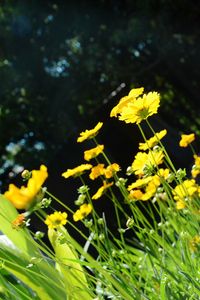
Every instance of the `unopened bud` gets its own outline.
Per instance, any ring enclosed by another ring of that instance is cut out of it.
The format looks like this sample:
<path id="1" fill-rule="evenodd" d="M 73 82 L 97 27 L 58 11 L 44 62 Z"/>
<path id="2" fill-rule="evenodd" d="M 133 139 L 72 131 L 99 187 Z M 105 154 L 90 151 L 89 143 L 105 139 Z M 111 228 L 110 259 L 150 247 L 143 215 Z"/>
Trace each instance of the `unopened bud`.
<path id="1" fill-rule="evenodd" d="M 131 218 L 129 218 L 126 223 L 127 228 L 130 228 L 134 226 L 134 220 Z"/>
<path id="2" fill-rule="evenodd" d="M 126 175 L 130 176 L 133 172 L 133 170 L 131 166 L 129 166 L 126 171 Z"/>
<path id="3" fill-rule="evenodd" d="M 25 180 L 29 180 L 31 176 L 31 172 L 25 169 L 25 171 L 24 169 L 22 173 L 21 174 L 22 178 Z"/>

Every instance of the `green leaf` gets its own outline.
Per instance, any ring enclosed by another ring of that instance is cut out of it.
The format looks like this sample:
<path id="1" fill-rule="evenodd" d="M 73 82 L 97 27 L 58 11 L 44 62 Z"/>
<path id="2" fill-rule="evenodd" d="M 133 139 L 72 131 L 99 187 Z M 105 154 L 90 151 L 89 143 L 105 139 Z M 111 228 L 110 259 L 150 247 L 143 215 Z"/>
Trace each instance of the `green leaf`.
<path id="1" fill-rule="evenodd" d="M 0 249 L 1 264 L 1 268 L 12 274 L 22 281 L 27 287 L 31 289 L 38 295 L 39 299 L 45 300 L 66 299 L 66 295 L 65 293 L 63 284 L 59 277 L 59 273 L 55 269 L 54 265 L 48 265 L 48 263 L 44 261 L 38 261 L 30 265 L 30 261 L 25 258 L 19 253 L 8 248 L 4 247 L 3 249 Z"/>
<path id="2" fill-rule="evenodd" d="M 167 279 L 166 274 L 162 274 L 162 277 L 160 283 L 160 299 L 163 300 L 167 299 L 166 294 L 166 285 Z"/>
<path id="3" fill-rule="evenodd" d="M 7 200 L 4 196 L 0 195 L 0 229 L 13 243 L 20 251 L 24 252 L 25 255 L 35 256 L 39 253 L 37 247 L 35 247 L 32 241 L 32 238 L 28 232 L 27 229 L 21 229 L 19 230 L 13 229 L 11 224 L 13 220 L 15 220 L 18 214 L 17 210 L 15 208 L 11 202 Z"/>
<path id="4" fill-rule="evenodd" d="M 5 245 L 0 244 L 0 259 L 6 259 L 7 263 L 5 265 L 6 269 L 35 291 L 38 295 L 42 294 L 42 299 L 56 299 L 56 296 L 61 295 L 60 299 L 65 299 L 65 294 L 63 288 L 63 283 L 58 271 L 56 270 L 54 265 L 49 264 L 45 258 L 39 250 L 39 246 L 37 244 L 33 239 L 27 229 L 25 228 L 19 230 L 13 229 L 11 224 L 13 220 L 17 217 L 18 213 L 14 206 L 4 197 L 0 194 L 0 229 L 12 242 L 16 248 L 15 250 L 10 248 Z M 37 267 L 37 271 L 35 275 L 30 277 L 30 271 L 27 267 L 33 258 L 37 261 L 36 265 L 33 267 Z M 16 256 L 12 259 L 14 252 Z M 37 278 L 36 283 L 34 281 L 35 277 Z"/>
<path id="5" fill-rule="evenodd" d="M 68 299 L 79 300 L 88 300 L 92 299 L 89 293 L 89 289 L 84 270 L 79 262 L 78 257 L 75 250 L 72 245 L 70 236 L 64 228 L 62 228 L 62 233 L 64 233 L 64 243 L 60 239 L 60 233 L 53 229 L 49 229 L 48 232 L 49 239 L 54 249 L 57 262 L 57 268 L 64 278 L 65 286 Z"/>

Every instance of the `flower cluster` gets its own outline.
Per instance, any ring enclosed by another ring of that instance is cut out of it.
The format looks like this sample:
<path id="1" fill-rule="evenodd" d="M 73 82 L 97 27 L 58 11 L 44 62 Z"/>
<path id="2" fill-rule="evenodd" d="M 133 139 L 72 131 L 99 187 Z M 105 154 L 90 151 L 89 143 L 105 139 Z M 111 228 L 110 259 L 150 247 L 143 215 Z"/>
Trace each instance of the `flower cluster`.
<path id="1" fill-rule="evenodd" d="M 88 199 L 88 190 L 81 191 L 79 196 L 75 203 L 75 204 L 80 205 L 79 209 L 73 214 L 73 218 L 75 222 L 81 220 L 82 220 L 86 217 L 92 212 L 93 208 L 92 204 L 84 201 L 96 200 L 103 196 L 107 189 L 113 185 L 112 180 L 111 182 L 107 181 L 115 175 L 121 169 L 117 163 L 113 163 L 106 166 L 105 167 L 105 163 L 99 163 L 94 166 L 90 164 L 82 164 L 72 169 L 69 169 L 61 174 L 65 178 L 74 177 L 78 177 L 82 175 L 85 171 L 90 170 L 89 179 L 94 180 L 102 176 L 103 178 L 103 185 L 101 185 L 93 196 Z M 82 142 L 86 140 L 93 139 L 98 133 L 103 124 L 102 122 L 99 122 L 94 128 L 81 133 L 79 139 L 78 137 L 77 142 Z M 96 158 L 99 154 L 103 153 L 104 145 L 97 145 L 97 146 L 88 150 L 84 151 L 84 160 L 89 161 L 92 159 Z"/>
<path id="2" fill-rule="evenodd" d="M 157 92 L 144 93 L 144 88 L 131 89 L 129 94 L 121 99 L 111 112 L 111 117 L 116 117 L 127 123 L 136 123 L 143 139 L 135 153 L 124 177 L 123 170 L 116 162 L 111 162 L 104 151 L 104 145 L 99 144 L 96 137 L 104 124 L 100 121 L 94 128 L 81 132 L 77 140 L 78 144 L 89 140 L 93 147 L 83 152 L 84 162 L 63 172 L 61 176 L 67 179 L 73 177 L 82 184 L 78 188 L 73 210 L 52 195 L 47 189 L 42 187 L 48 175 L 46 166 L 42 165 L 39 170 L 23 170 L 22 177 L 28 184 L 19 188 L 11 184 L 0 201 L 0 230 L 7 234 L 12 241 L 13 253 L 5 246 L 1 252 L 1 268 L 10 271 L 24 283 L 23 289 L 24 297 L 28 299 L 33 295 L 38 299 L 108 299 L 135 299 L 136 294 L 141 299 L 199 299 L 200 294 L 198 285 L 200 281 L 199 266 L 200 236 L 199 232 L 200 214 L 200 187 L 199 183 L 200 167 L 200 158 L 192 144 L 196 137 L 194 133 L 182 134 L 179 143 L 180 153 L 190 146 L 195 161 L 190 172 L 185 168 L 177 170 L 170 158 L 164 145 L 167 129 L 155 132 L 148 118 L 157 112 L 161 99 Z M 45 234 L 39 231 L 34 234 L 28 230 L 30 216 L 34 213 L 48 226 L 48 237 L 52 247 L 49 249 L 42 239 Z M 70 225 L 85 242 L 84 248 L 68 233 Z M 6 290 L 6 297 L 19 290 L 11 287 L 11 294 L 7 293 L 9 282 L 2 279 L 1 283 Z M 149 138 L 141 125 L 142 120 L 151 132 Z M 25 293 L 25 285 L 34 290 L 29 294 Z M 95 258 L 88 252 L 90 245 L 95 252 Z M 104 209 L 104 200 L 110 201 L 109 208 Z M 55 211 L 54 201 L 63 208 Z M 21 299 L 21 288 L 15 299 Z M 15 208 L 26 210 L 19 214 Z M 126 231 L 133 234 L 127 237 Z M 31 280 L 34 273 L 34 282 Z"/>

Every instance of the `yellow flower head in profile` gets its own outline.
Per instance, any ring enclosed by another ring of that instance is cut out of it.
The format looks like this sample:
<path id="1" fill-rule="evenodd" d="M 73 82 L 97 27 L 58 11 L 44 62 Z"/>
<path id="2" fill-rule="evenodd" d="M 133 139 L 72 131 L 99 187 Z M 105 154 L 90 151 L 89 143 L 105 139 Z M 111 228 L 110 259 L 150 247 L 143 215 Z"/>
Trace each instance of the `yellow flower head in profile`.
<path id="1" fill-rule="evenodd" d="M 68 169 L 68 170 L 62 173 L 62 175 L 64 178 L 75 177 L 82 175 L 85 171 L 89 170 L 93 167 L 92 166 L 91 164 L 81 164 L 81 165 L 72 169 Z"/>
<path id="2" fill-rule="evenodd" d="M 145 173 L 145 169 L 148 168 L 156 167 L 157 166 L 163 162 L 164 155 L 161 149 L 158 151 L 149 151 L 148 153 L 142 152 L 138 152 L 136 155 L 131 167 L 135 175 L 143 176 Z"/>
<path id="3" fill-rule="evenodd" d="M 104 180 L 103 185 L 104 186 L 101 186 L 98 190 L 92 197 L 93 200 L 97 200 L 98 199 L 103 195 L 106 190 L 107 189 L 113 185 L 113 182 L 109 183 L 106 183 Z"/>
<path id="4" fill-rule="evenodd" d="M 148 191 L 144 192 L 143 192 L 140 190 L 131 190 L 129 194 L 129 199 L 132 200 L 136 201 L 137 200 L 146 201 L 153 197 L 153 196 L 155 193 L 155 189 L 151 190 Z"/>
<path id="5" fill-rule="evenodd" d="M 122 98 L 121 99 L 117 105 L 113 108 L 110 114 L 110 117 L 117 117 L 117 115 L 121 113 L 123 108 L 127 106 L 131 101 L 133 101 L 139 96 L 143 93 L 144 89 L 143 87 L 141 88 L 132 89 L 129 93 L 128 96 L 126 96 Z"/>
<path id="6" fill-rule="evenodd" d="M 89 178 L 93 180 L 99 177 L 100 176 L 104 175 L 104 169 L 105 171 L 104 166 L 104 164 L 97 164 L 99 165 L 95 166 L 91 169 L 91 173 L 89 174 Z"/>
<path id="7" fill-rule="evenodd" d="M 139 145 L 139 149 L 144 151 L 148 149 L 152 148 L 157 145 L 162 138 L 167 134 L 167 130 L 165 129 L 157 133 L 152 137 L 144 143 L 140 143 Z"/>
<path id="8" fill-rule="evenodd" d="M 148 183 L 152 180 L 152 176 L 147 176 L 149 177 L 140 178 L 142 179 L 137 179 L 135 182 L 128 186 L 128 191 L 130 191 L 134 189 L 143 187 L 144 186 L 148 184 L 146 183 Z"/>
<path id="9" fill-rule="evenodd" d="M 104 145 L 100 145 L 96 146 L 96 147 L 89 150 L 84 151 L 84 159 L 87 161 L 91 160 L 91 159 L 96 157 L 101 153 L 102 153 L 104 149 Z"/>
<path id="10" fill-rule="evenodd" d="M 148 94 L 144 94 L 143 96 L 138 98 L 133 101 L 129 102 L 126 106 L 123 107 L 120 113 L 119 120 L 125 121 L 127 123 L 134 123 L 138 124 L 143 120 L 147 119 L 150 116 L 156 113 L 160 104 L 160 95 L 156 92 L 149 92 Z"/>
<path id="11" fill-rule="evenodd" d="M 196 134 L 192 133 L 187 135 L 183 134 L 181 135 L 181 139 L 179 143 L 180 147 L 186 147 L 195 140 L 195 135 Z"/>
<path id="12" fill-rule="evenodd" d="M 200 173 L 200 156 L 199 156 L 195 154 L 194 157 L 195 162 L 192 168 L 191 173 L 193 178 L 196 178 Z"/>
<path id="13" fill-rule="evenodd" d="M 20 188 L 16 187 L 14 184 L 10 184 L 9 187 L 8 191 L 5 192 L 4 195 L 9 201 L 11 201 L 14 206 L 18 209 L 28 209 L 30 205 L 31 205 L 39 191 L 40 191 L 41 187 L 48 176 L 47 170 L 46 166 L 42 165 L 41 165 L 39 170 L 34 170 L 31 172 L 32 176 L 31 177 L 28 181 L 27 186 L 23 186 Z"/>
<path id="14" fill-rule="evenodd" d="M 86 140 L 94 138 L 96 136 L 103 125 L 103 123 L 102 122 L 98 122 L 98 123 L 93 129 L 84 131 L 85 132 L 81 132 L 79 138 L 78 136 L 77 142 L 81 143 L 82 142 Z"/>
<path id="15" fill-rule="evenodd" d="M 92 209 L 92 205 L 90 204 L 82 204 L 78 210 L 73 214 L 73 220 L 76 222 L 83 219 L 91 213 Z"/>
<path id="16" fill-rule="evenodd" d="M 116 163 L 114 163 L 110 165 L 104 170 L 104 176 L 108 179 L 112 177 L 113 177 L 116 172 L 120 171 L 120 166 Z"/>
<path id="17" fill-rule="evenodd" d="M 66 224 L 67 222 L 67 214 L 68 213 L 64 212 L 57 211 L 52 214 L 47 216 L 45 221 L 44 222 L 48 227 L 50 229 L 54 229 Z"/>
<path id="18" fill-rule="evenodd" d="M 129 198 L 132 200 L 139 200 L 146 201 L 153 197 L 161 183 L 158 175 L 153 175 L 155 176 L 144 177 L 146 178 L 139 179 L 134 183 L 128 186 L 128 190 L 130 191 Z"/>

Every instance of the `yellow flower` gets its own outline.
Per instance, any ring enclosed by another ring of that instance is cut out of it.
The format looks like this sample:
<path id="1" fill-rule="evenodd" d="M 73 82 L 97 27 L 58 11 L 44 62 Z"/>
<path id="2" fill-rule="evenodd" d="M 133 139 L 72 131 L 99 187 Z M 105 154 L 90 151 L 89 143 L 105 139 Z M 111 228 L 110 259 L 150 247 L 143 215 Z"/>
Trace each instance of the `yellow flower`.
<path id="1" fill-rule="evenodd" d="M 154 196 L 155 192 L 155 189 L 151 189 L 153 190 L 150 190 L 144 193 L 141 199 L 142 201 L 146 201 L 150 199 Z"/>
<path id="2" fill-rule="evenodd" d="M 85 132 L 81 132 L 79 138 L 78 136 L 77 142 L 82 142 L 89 139 L 94 138 L 98 133 L 98 132 L 101 128 L 103 124 L 102 122 L 98 122 L 98 123 L 93 129 L 84 131 Z"/>
<path id="3" fill-rule="evenodd" d="M 30 205 L 31 205 L 39 191 L 40 191 L 41 187 L 48 176 L 47 170 L 46 166 L 42 165 L 41 165 L 39 170 L 34 170 L 33 169 L 31 178 L 28 180 L 27 187 L 23 186 L 20 188 L 16 187 L 14 184 L 10 184 L 9 187 L 8 191 L 5 192 L 4 195 L 8 200 L 12 202 L 14 206 L 18 209 L 28 209 Z"/>
<path id="4" fill-rule="evenodd" d="M 128 197 L 129 197 L 130 200 L 141 200 L 142 196 L 143 196 L 143 192 L 141 190 L 137 189 L 135 190 L 131 190 Z"/>
<path id="5" fill-rule="evenodd" d="M 146 187 L 145 192 L 146 190 L 146 192 L 149 196 L 150 197 L 151 197 L 155 194 L 157 189 L 160 185 L 161 184 L 159 176 L 155 175 L 155 177 L 154 175 L 151 181 L 150 181 Z"/>
<path id="6" fill-rule="evenodd" d="M 130 190 L 129 199 L 131 200 L 135 200 L 135 201 L 137 200 L 146 201 L 150 199 L 155 193 L 154 191 L 143 192 L 140 190 L 132 190 L 131 192 Z"/>
<path id="7" fill-rule="evenodd" d="M 129 92 L 128 96 L 126 96 L 122 98 L 121 99 L 117 105 L 113 108 L 110 114 L 110 117 L 116 117 L 118 116 L 116 115 L 121 113 L 123 108 L 127 106 L 128 102 L 129 104 L 130 102 L 135 100 L 138 96 L 142 94 L 144 90 L 143 86 L 142 88 L 133 89 Z"/>
<path id="8" fill-rule="evenodd" d="M 198 249 L 200 242 L 200 236 L 198 235 L 194 236 L 189 242 L 189 247 L 192 252 L 196 252 Z"/>
<path id="9" fill-rule="evenodd" d="M 146 185 L 148 182 L 152 180 L 152 176 L 150 176 L 140 179 L 136 180 L 135 182 L 128 186 L 128 191 L 133 190 L 131 189 L 139 188 Z"/>
<path id="10" fill-rule="evenodd" d="M 196 154 L 192 157 L 194 157 L 195 163 L 192 168 L 191 173 L 193 178 L 196 178 L 200 173 L 200 156 L 197 156 Z"/>
<path id="11" fill-rule="evenodd" d="M 75 222 L 76 222 L 83 219 L 89 214 L 91 213 L 92 209 L 92 205 L 90 204 L 84 204 L 82 205 L 81 205 L 79 209 L 73 214 L 73 218 Z"/>
<path id="12" fill-rule="evenodd" d="M 180 201 L 184 202 L 185 198 L 189 196 L 190 197 L 192 197 L 197 191 L 198 193 L 198 188 L 196 184 L 194 179 L 188 179 L 184 181 L 180 184 L 175 187 L 173 191 L 174 198 L 176 201 Z"/>
<path id="13" fill-rule="evenodd" d="M 156 113 L 160 104 L 160 97 L 158 93 L 156 92 L 149 92 L 148 94 L 144 94 L 143 96 L 136 99 L 135 101 L 128 103 L 128 105 L 124 107 L 123 108 L 118 119 L 124 121 L 127 123 L 134 123 L 138 124 L 143 120 Z"/>
<path id="14" fill-rule="evenodd" d="M 86 150 L 84 153 L 84 159 L 87 161 L 91 160 L 93 158 L 97 157 L 104 149 L 104 145 L 100 145 L 96 146 L 96 147 L 89 150 Z"/>
<path id="15" fill-rule="evenodd" d="M 60 226 L 65 225 L 67 222 L 67 214 L 68 213 L 64 212 L 57 211 L 52 214 L 47 216 L 45 221 L 44 222 L 48 227 L 48 228 L 52 229 L 57 228 Z"/>
<path id="16" fill-rule="evenodd" d="M 158 175 L 154 175 L 156 176 L 150 176 L 146 178 L 140 179 L 139 179 L 134 183 L 129 186 L 128 189 L 130 191 L 129 198 L 135 200 L 139 200 L 146 201 L 153 197 L 157 190 L 160 184 L 161 183 Z M 138 187 L 142 188 L 142 190 L 137 190 L 139 189 L 134 190 L 134 188 L 138 188 Z"/>
<path id="17" fill-rule="evenodd" d="M 144 175 L 145 169 L 145 168 L 149 168 L 157 166 L 163 162 L 164 155 L 161 149 L 158 151 L 149 151 L 148 153 L 142 152 L 138 152 L 136 155 L 131 167 L 132 167 L 132 169 L 136 175 L 140 175 L 140 176 Z"/>
<path id="18" fill-rule="evenodd" d="M 92 167 L 92 165 L 90 164 L 81 164 L 81 165 L 72 169 L 69 169 L 63 173 L 62 172 L 62 176 L 65 178 L 68 178 L 72 176 L 72 177 L 76 177 L 81 175 L 82 174 L 87 170 L 91 169 Z"/>
<path id="19" fill-rule="evenodd" d="M 106 183 L 104 180 L 103 185 L 104 186 L 101 186 L 98 190 L 92 197 L 93 200 L 97 200 L 98 199 L 102 196 L 106 189 L 113 185 L 113 182 L 109 183 Z"/>
<path id="20" fill-rule="evenodd" d="M 181 200 L 178 200 L 176 203 L 176 208 L 179 210 L 183 209 L 187 206 L 186 205 L 185 201 Z"/>
<path id="21" fill-rule="evenodd" d="M 104 175 L 104 164 L 97 164 L 99 165 L 95 166 L 91 169 L 91 173 L 89 175 L 90 179 L 94 180 L 95 179 L 102 175 Z"/>
<path id="22" fill-rule="evenodd" d="M 167 130 L 165 129 L 157 133 L 152 137 L 144 143 L 140 143 L 139 145 L 139 149 L 144 151 L 148 149 L 152 148 L 157 145 L 162 138 L 167 134 Z"/>
<path id="23" fill-rule="evenodd" d="M 187 135 L 183 134 L 181 135 L 181 139 L 179 143 L 180 147 L 186 147 L 195 140 L 195 136 L 194 133 L 192 133 Z"/>
<path id="24" fill-rule="evenodd" d="M 165 180 L 169 177 L 170 171 L 168 168 L 164 169 L 162 168 L 158 170 L 157 173 L 158 176 L 165 179 Z"/>
<path id="25" fill-rule="evenodd" d="M 114 163 L 110 165 L 104 170 L 104 176 L 108 179 L 114 176 L 114 174 L 120 170 L 120 168 L 118 164 L 116 163 Z"/>

